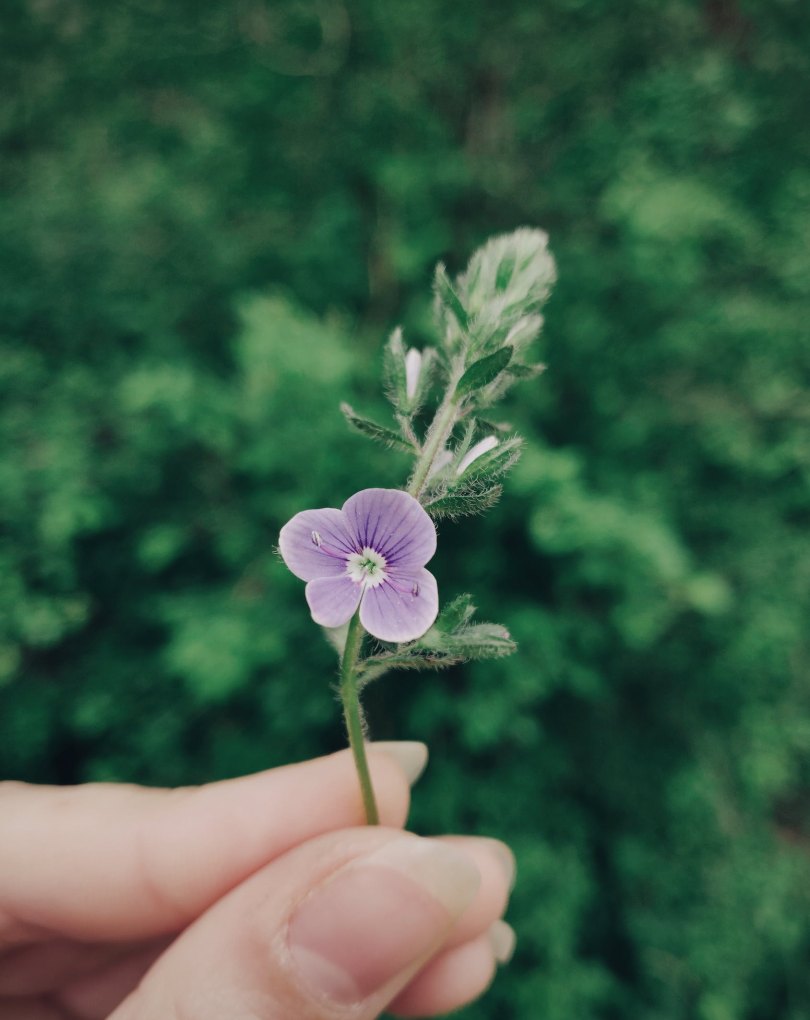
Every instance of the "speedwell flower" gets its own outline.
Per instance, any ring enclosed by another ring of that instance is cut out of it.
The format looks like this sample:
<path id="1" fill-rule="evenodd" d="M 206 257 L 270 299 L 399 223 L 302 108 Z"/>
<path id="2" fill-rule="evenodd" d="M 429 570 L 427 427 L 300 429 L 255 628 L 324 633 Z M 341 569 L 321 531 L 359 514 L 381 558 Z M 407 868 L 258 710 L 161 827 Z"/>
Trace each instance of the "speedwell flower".
<path id="1" fill-rule="evenodd" d="M 436 532 L 432 520 L 417 500 L 400 489 L 369 488 L 352 495 L 340 510 L 333 508 L 306 510 L 295 515 L 280 531 L 279 548 L 287 567 L 306 583 L 306 597 L 314 622 L 332 628 L 346 623 L 360 606 L 360 622 L 370 634 L 383 641 L 404 642 L 422 636 L 434 622 L 439 608 L 436 580 L 424 566 L 436 551 Z"/>

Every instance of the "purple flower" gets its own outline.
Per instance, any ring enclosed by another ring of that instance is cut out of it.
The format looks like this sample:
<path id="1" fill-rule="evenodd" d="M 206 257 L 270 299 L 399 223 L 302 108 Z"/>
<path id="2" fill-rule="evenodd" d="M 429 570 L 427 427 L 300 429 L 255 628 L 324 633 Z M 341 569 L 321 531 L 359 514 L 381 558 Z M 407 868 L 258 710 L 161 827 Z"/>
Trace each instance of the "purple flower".
<path id="1" fill-rule="evenodd" d="M 279 548 L 286 565 L 298 577 L 307 582 L 306 597 L 314 622 L 326 627 L 337 627 L 347 622 L 360 605 L 360 621 L 368 632 L 383 641 L 404 642 L 422 636 L 434 622 L 439 608 L 436 580 L 424 567 L 436 550 L 436 530 L 429 516 L 416 499 L 401 490 L 372 488 L 360 491 L 348 499 L 340 510 L 332 508 L 308 510 L 296 514 L 280 531 Z"/>

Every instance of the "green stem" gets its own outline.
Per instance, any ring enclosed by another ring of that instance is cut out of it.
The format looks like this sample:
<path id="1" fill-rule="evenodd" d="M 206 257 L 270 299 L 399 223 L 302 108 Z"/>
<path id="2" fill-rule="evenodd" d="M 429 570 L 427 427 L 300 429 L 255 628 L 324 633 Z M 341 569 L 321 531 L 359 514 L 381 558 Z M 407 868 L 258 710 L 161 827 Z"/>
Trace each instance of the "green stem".
<path id="1" fill-rule="evenodd" d="M 359 608 L 349 623 L 340 671 L 341 679 L 340 690 L 349 741 L 353 754 L 360 785 L 368 825 L 379 825 L 379 817 L 369 770 L 365 747 L 364 725 L 358 690 L 357 675 L 357 662 L 364 635 L 364 631 L 359 619 Z"/>
<path id="2" fill-rule="evenodd" d="M 416 464 L 408 486 L 407 492 L 416 498 L 420 496 L 436 457 L 447 441 L 455 424 L 459 408 L 455 395 L 457 380 L 453 380 L 450 385 L 430 427 L 422 452 Z"/>

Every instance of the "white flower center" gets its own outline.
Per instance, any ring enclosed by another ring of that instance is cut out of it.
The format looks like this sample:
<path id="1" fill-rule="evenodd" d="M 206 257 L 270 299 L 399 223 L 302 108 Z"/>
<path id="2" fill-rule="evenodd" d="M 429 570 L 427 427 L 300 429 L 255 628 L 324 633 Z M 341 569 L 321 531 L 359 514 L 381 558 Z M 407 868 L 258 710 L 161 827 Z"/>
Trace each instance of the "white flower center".
<path id="1" fill-rule="evenodd" d="M 370 547 L 365 547 L 362 552 L 353 554 L 347 560 L 346 572 L 351 580 L 357 583 L 362 583 L 367 587 L 375 587 L 383 583 L 387 578 L 385 571 L 386 561 L 382 555 Z"/>

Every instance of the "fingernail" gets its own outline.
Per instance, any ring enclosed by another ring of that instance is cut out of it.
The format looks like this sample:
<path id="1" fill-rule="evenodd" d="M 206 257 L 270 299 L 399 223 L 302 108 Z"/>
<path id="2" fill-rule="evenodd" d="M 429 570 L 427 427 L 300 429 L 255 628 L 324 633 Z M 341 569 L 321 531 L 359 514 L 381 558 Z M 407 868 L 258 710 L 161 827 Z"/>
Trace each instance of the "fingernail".
<path id="1" fill-rule="evenodd" d="M 514 952 L 516 941 L 516 934 L 509 924 L 500 920 L 493 923 L 489 928 L 488 933 L 494 956 L 497 962 L 503 965 L 509 962 Z"/>
<path id="2" fill-rule="evenodd" d="M 504 873 L 510 894 L 513 889 L 515 884 L 517 867 L 515 856 L 510 847 L 506 844 L 499 840 L 489 838 L 488 842 Z"/>
<path id="3" fill-rule="evenodd" d="M 376 741 L 369 745 L 372 749 L 381 751 L 395 759 L 407 777 L 409 783 L 412 787 L 423 773 L 428 761 L 428 748 L 424 743 L 416 741 Z"/>
<path id="4" fill-rule="evenodd" d="M 315 997 L 343 1005 L 361 1002 L 402 975 L 410 975 L 441 943 L 455 921 L 473 900 L 480 882 L 480 874 L 472 861 L 463 852 L 437 841 L 412 836 L 395 839 L 365 858 L 354 860 L 336 872 L 302 902 L 291 919 L 288 936 L 289 950 L 300 976 Z"/>

